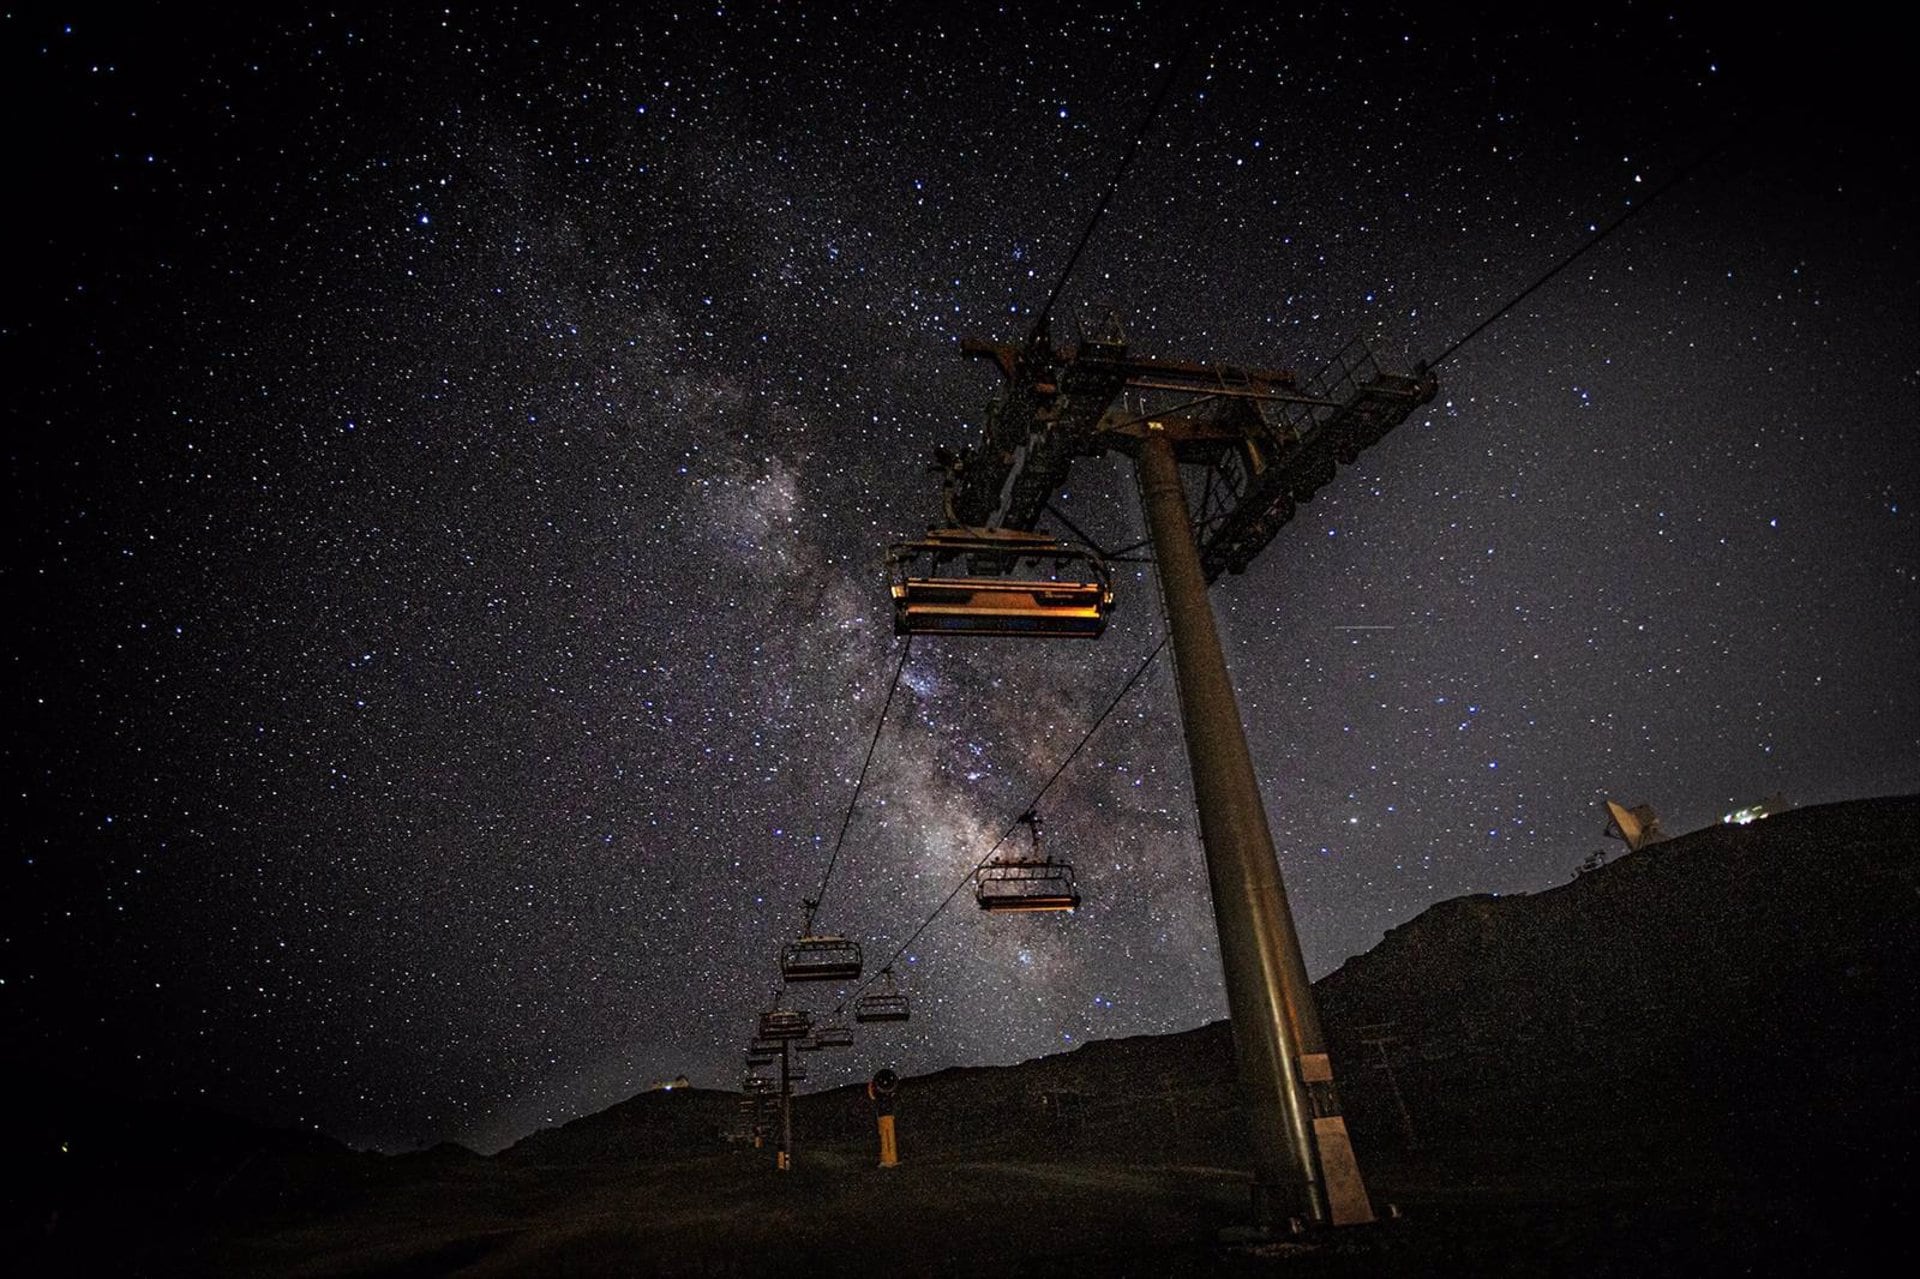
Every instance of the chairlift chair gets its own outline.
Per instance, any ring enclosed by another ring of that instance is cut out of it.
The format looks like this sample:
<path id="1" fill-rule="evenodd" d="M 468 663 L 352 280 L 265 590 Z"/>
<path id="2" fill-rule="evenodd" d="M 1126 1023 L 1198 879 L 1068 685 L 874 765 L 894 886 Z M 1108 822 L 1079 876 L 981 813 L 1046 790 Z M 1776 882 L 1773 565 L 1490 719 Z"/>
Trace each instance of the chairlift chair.
<path id="1" fill-rule="evenodd" d="M 859 943 L 840 935 L 807 935 L 787 944 L 782 951 L 781 968 L 783 979 L 788 982 L 819 981 L 848 982 L 858 980 L 862 971 L 862 949 Z"/>
<path id="2" fill-rule="evenodd" d="M 790 1041 L 804 1038 L 810 1033 L 812 1025 L 811 1012 L 799 1009 L 774 1009 L 761 1013 L 759 1023 L 759 1035 L 761 1039 L 779 1041 Z"/>
<path id="3" fill-rule="evenodd" d="M 768 1051 L 752 1050 L 745 1055 L 745 1064 L 749 1068 L 772 1064 L 780 1059 L 778 1048 Z"/>
<path id="4" fill-rule="evenodd" d="M 1023 860 L 997 861 L 980 868 L 976 881 L 976 901 L 981 910 L 998 913 L 1041 912 L 1074 912 L 1081 903 L 1070 864 L 1062 862 L 1032 862 Z"/>
<path id="5" fill-rule="evenodd" d="M 976 874 L 976 902 L 983 911 L 1006 913 L 1029 912 L 1074 912 L 1081 902 L 1070 863 L 1055 860 L 1041 853 L 1041 817 L 1030 811 L 1019 819 L 1030 828 L 1031 850 L 1025 857 L 998 858 L 979 868 Z"/>
<path id="6" fill-rule="evenodd" d="M 852 1029 L 839 1023 L 815 1028 L 812 1041 L 817 1049 L 852 1048 L 854 1041 Z"/>
<path id="7" fill-rule="evenodd" d="M 882 971 L 886 981 L 886 990 L 861 995 L 854 1001 L 854 1019 L 857 1023 L 902 1022 L 910 1019 L 910 1003 L 907 996 L 898 990 L 890 968 Z"/>
<path id="8" fill-rule="evenodd" d="M 1107 562 L 1093 549 L 1038 533 L 1009 529 L 946 528 L 933 530 L 922 540 L 897 544 L 888 553 L 895 634 L 1097 638 L 1104 630 L 1114 601 Z M 945 566 L 959 559 L 965 562 L 961 573 L 949 572 Z"/>

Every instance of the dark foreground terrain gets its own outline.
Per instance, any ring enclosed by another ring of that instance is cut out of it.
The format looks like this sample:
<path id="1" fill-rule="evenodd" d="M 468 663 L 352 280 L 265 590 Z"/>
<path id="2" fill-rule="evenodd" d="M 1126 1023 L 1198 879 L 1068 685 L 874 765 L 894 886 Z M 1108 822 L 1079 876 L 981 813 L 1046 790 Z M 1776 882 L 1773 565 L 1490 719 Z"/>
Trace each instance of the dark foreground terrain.
<path id="1" fill-rule="evenodd" d="M 1218 1232 L 1238 1220 L 1246 1189 L 1242 1175 L 1218 1167 L 927 1156 L 882 1174 L 862 1153 L 819 1151 L 785 1179 L 743 1154 L 715 1154 L 628 1168 L 451 1168 L 367 1186 L 357 1201 L 321 1214 L 290 1208 L 207 1230 L 162 1222 L 134 1253 L 111 1257 L 83 1244 L 68 1260 L 93 1255 L 77 1272 L 247 1275 L 892 1274 L 1169 1274 L 1211 1270 L 1302 1275 L 1846 1273 L 1885 1272 L 1860 1246 L 1871 1236 L 1894 1241 L 1900 1231 L 1882 1203 L 1846 1222 L 1806 1210 L 1805 1200 L 1741 1185 L 1689 1179 L 1666 1183 L 1589 1177 L 1546 1166 L 1467 1178 L 1382 1160 L 1372 1170 L 1376 1194 L 1395 1196 L 1403 1218 L 1321 1239 L 1259 1247 L 1222 1245 Z"/>
<path id="2" fill-rule="evenodd" d="M 1243 1220 L 1247 1189 L 1227 1027 L 1100 1043 L 1012 1068 L 952 1068 L 902 1086 L 900 1169 L 875 1169 L 867 1103 L 851 1088 L 801 1098 L 795 1123 L 806 1141 L 795 1172 L 775 1175 L 770 1153 L 722 1143 L 737 1096 L 700 1090 L 648 1093 L 485 1158 L 452 1146 L 396 1158 L 353 1153 L 331 1142 L 166 1110 L 16 1112 L 13 1168 L 27 1172 L 9 1204 L 7 1254 L 29 1273 L 266 1275 L 927 1273 L 1658 1274 L 1905 1272 L 1911 1266 L 1920 1025 L 1920 798 L 1801 809 L 1750 827 L 1706 830 L 1619 860 L 1548 893 L 1442 902 L 1318 984 L 1355 1138 L 1383 1223 L 1262 1247 L 1222 1244 L 1220 1231 Z"/>

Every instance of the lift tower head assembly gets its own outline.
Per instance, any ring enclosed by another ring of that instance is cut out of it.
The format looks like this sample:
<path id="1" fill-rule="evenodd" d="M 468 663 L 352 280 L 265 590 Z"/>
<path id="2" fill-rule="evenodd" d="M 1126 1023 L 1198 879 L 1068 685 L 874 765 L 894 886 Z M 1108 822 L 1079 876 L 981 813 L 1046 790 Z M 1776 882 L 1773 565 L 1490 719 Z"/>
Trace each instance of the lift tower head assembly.
<path id="1" fill-rule="evenodd" d="M 970 528 L 1031 531 L 1066 479 L 1073 459 L 1118 450 L 1135 455 L 1151 421 L 1181 465 L 1205 467 L 1207 475 L 1197 516 L 1198 546 L 1206 581 L 1244 570 L 1302 504 L 1333 479 L 1337 463 L 1349 464 L 1435 395 L 1438 382 L 1424 367 L 1407 374 L 1383 371 L 1365 339 L 1356 337 L 1316 373 L 1302 379 L 1295 372 L 1133 355 L 1117 320 L 1110 317 L 1096 334 L 1062 350 L 1043 331 L 1020 345 L 965 340 L 963 353 L 992 361 L 1003 375 L 1003 392 L 990 406 L 981 443 L 949 461 L 954 522 Z"/>
<path id="2" fill-rule="evenodd" d="M 1219 576 L 1243 571 L 1304 502 L 1437 392 L 1436 380 L 1425 366 L 1404 374 L 1382 370 L 1366 342 L 1356 339 L 1308 378 L 1284 371 L 1134 355 L 1116 320 L 1064 350 L 1042 324 L 1020 345 L 966 341 L 964 353 L 995 362 L 1005 382 L 975 446 L 945 458 L 947 521 L 959 530 L 1032 533 L 1077 458 L 1119 451 L 1135 460 L 1174 649 L 1180 704 L 1234 1034 L 1242 1098 L 1253 1130 L 1256 1225 L 1273 1230 L 1295 1222 L 1340 1225 L 1372 1220 L 1373 1214 L 1346 1131 L 1331 1067 L 1206 589 Z M 969 575 L 994 571 L 991 556 L 976 557 Z M 1201 472 L 1190 487 L 1181 468 Z"/>

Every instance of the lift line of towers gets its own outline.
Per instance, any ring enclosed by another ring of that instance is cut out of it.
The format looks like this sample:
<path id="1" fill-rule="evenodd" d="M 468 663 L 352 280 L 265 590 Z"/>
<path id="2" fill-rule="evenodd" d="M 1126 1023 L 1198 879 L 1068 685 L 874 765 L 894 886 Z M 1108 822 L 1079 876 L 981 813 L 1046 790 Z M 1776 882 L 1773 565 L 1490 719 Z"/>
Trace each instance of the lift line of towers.
<path id="1" fill-rule="evenodd" d="M 1424 364 L 1407 373 L 1383 371 L 1365 340 L 1355 338 L 1315 375 L 1134 355 L 1116 319 L 1062 349 L 1042 322 L 1022 344 L 965 342 L 964 354 L 992 361 L 1003 377 L 979 442 L 958 454 L 939 453 L 945 524 L 888 551 L 894 633 L 910 637 L 1098 638 L 1115 604 L 1108 555 L 1089 543 L 1035 531 L 1052 506 L 1074 459 L 1119 452 L 1135 461 L 1178 672 L 1177 684 L 1235 1040 L 1241 1099 L 1254 1140 L 1254 1225 L 1351 1224 L 1374 1218 L 1350 1141 L 1206 591 L 1224 573 L 1242 573 L 1302 504 L 1437 392 L 1436 378 Z M 791 1085 L 805 1076 L 797 1054 L 852 1046 L 852 1029 L 838 1018 L 816 1026 L 810 1012 L 777 1002 L 760 1016 L 747 1057 L 742 1129 L 759 1137 L 777 1105 L 782 1131 L 779 1166 L 789 1166 Z M 1081 904 L 1071 864 L 1043 852 L 1041 818 L 1029 811 L 1027 850 L 986 862 L 974 871 L 974 901 L 986 912 L 1073 911 Z M 861 945 L 845 935 L 814 932 L 816 901 L 807 902 L 808 927 L 780 952 L 784 983 L 852 983 L 864 971 Z M 888 967 L 878 989 L 857 993 L 850 1006 L 854 1023 L 906 1022 L 911 1006 Z M 779 1081 L 753 1072 L 777 1062 Z M 1198 473 L 1192 499 L 1181 468 Z"/>

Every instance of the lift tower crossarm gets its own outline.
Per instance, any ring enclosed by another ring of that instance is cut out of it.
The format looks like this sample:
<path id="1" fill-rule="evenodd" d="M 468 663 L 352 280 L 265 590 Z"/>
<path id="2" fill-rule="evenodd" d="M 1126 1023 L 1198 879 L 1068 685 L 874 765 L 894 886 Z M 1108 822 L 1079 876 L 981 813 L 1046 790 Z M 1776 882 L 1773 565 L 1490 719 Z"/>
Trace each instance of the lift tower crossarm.
<path id="1" fill-rule="evenodd" d="M 963 354 L 992 360 L 1003 376 L 1002 393 L 989 407 L 980 445 L 947 461 L 951 520 L 967 527 L 1032 531 L 1067 478 L 1073 458 L 1135 449 L 1148 421 L 1162 422 L 1180 463 L 1209 468 L 1197 517 L 1203 574 L 1208 582 L 1244 570 L 1295 512 L 1333 479 L 1339 465 L 1350 464 L 1437 393 L 1437 380 L 1425 365 L 1406 373 L 1383 371 L 1365 340 L 1356 337 L 1313 374 L 1132 354 L 1116 321 L 1097 334 L 1067 348 L 1056 348 L 1044 329 L 1020 344 L 964 340 Z"/>
<path id="2" fill-rule="evenodd" d="M 1020 380 L 1033 355 L 1044 353 L 1053 370 L 1078 360 L 1084 354 L 1094 358 L 1117 359 L 1124 367 L 1127 385 L 1145 385 L 1155 378 L 1164 379 L 1170 389 L 1206 390 L 1234 394 L 1246 392 L 1223 390 L 1230 387 L 1252 387 L 1256 392 L 1296 390 L 1298 376 L 1291 370 L 1251 369 L 1238 366 L 1141 355 L 1126 355 L 1124 342 L 1101 340 L 1055 350 L 968 338 L 961 341 L 963 355 L 991 359 L 1009 382 Z"/>
<path id="3" fill-rule="evenodd" d="M 1254 368 L 1130 354 L 1116 324 L 1103 333 L 1066 348 L 1056 348 L 1044 332 L 1019 345 L 963 339 L 963 355 L 991 360 L 1003 375 L 1003 393 L 989 408 L 983 442 L 954 474 L 954 513 L 964 526 L 1033 529 L 1052 496 L 1065 482 L 1074 457 L 1104 454 L 1115 443 L 1103 437 L 1115 401 L 1124 391 L 1187 393 L 1199 402 L 1234 401 L 1318 405 L 1323 402 L 1300 395 L 1297 376 L 1291 370 Z"/>

